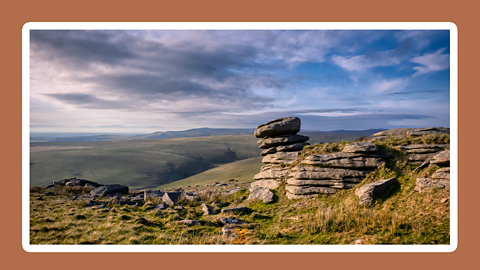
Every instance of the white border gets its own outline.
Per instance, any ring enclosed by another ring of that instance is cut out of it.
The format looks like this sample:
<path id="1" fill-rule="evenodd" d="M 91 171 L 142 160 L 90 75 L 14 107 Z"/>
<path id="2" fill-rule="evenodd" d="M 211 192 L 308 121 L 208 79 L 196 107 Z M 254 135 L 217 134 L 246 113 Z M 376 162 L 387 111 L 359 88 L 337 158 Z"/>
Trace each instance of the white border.
<path id="1" fill-rule="evenodd" d="M 25 251 L 30 252 L 295 252 L 439 252 L 452 252 L 456 250 L 458 245 L 458 82 L 458 30 L 456 24 L 449 22 L 314 22 L 191 22 L 163 22 L 159 23 L 127 22 L 29 22 L 24 25 L 22 31 L 22 175 L 22 245 Z M 30 211 L 29 195 L 30 175 L 29 167 L 30 155 L 30 36 L 30 30 L 84 30 L 88 29 L 97 30 L 185 30 L 189 29 L 202 30 L 450 30 L 450 118 L 451 146 L 450 213 L 450 245 L 267 245 L 132 245 L 30 245 L 29 215 Z"/>

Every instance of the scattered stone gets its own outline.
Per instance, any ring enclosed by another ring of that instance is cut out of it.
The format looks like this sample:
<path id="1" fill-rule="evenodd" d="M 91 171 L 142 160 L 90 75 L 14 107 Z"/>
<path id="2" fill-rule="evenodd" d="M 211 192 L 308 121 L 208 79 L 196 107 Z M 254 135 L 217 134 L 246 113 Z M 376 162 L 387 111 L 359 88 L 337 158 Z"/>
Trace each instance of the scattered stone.
<path id="1" fill-rule="evenodd" d="M 163 204 L 158 204 L 155 208 L 158 210 L 163 210 L 169 207 L 168 206 L 166 203 L 161 203 Z"/>
<path id="2" fill-rule="evenodd" d="M 442 198 L 440 202 L 442 203 L 445 203 L 449 201 L 449 198 L 443 198 L 443 200 Z"/>
<path id="3" fill-rule="evenodd" d="M 258 126 L 254 133 L 255 137 L 259 138 L 266 137 L 272 137 L 287 134 L 297 134 L 300 130 L 301 124 L 301 120 L 297 117 L 288 117 L 276 119 L 265 124 Z"/>
<path id="4" fill-rule="evenodd" d="M 202 206 L 202 211 L 204 211 L 204 215 L 213 215 L 214 213 L 214 209 L 213 207 L 208 205 L 204 203 L 202 203 L 201 208 Z"/>
<path id="5" fill-rule="evenodd" d="M 421 192 L 419 193 L 424 192 L 431 189 L 436 188 L 440 189 L 449 188 L 450 184 L 450 180 L 433 180 L 429 178 L 417 178 L 416 181 L 416 185 L 414 189 L 416 191 Z"/>
<path id="6" fill-rule="evenodd" d="M 354 244 L 357 245 L 364 245 L 365 244 L 364 241 L 365 240 L 359 239 L 357 240 L 356 240 Z"/>
<path id="7" fill-rule="evenodd" d="M 231 182 L 235 181 L 235 179 L 230 179 L 227 181 Z"/>
<path id="8" fill-rule="evenodd" d="M 101 196 L 114 195 L 118 193 L 119 194 L 124 194 L 128 195 L 129 191 L 129 188 L 126 186 L 121 185 L 117 184 L 114 184 L 110 185 L 105 185 L 94 189 L 89 193 L 92 195 Z"/>
<path id="9" fill-rule="evenodd" d="M 151 198 L 162 198 L 164 196 L 165 192 L 161 190 L 144 190 L 144 192 L 143 196 L 145 200 L 150 197 Z"/>
<path id="10" fill-rule="evenodd" d="M 234 237 L 234 235 L 232 231 L 233 227 L 229 226 L 225 226 L 223 227 L 222 228 L 222 232 L 224 237 Z"/>
<path id="11" fill-rule="evenodd" d="M 220 211 L 223 213 L 231 213 L 240 212 L 244 212 L 248 211 L 248 208 L 244 206 L 240 206 L 242 207 L 225 208 Z"/>
<path id="12" fill-rule="evenodd" d="M 227 186 L 227 184 L 223 183 L 218 183 L 220 184 L 216 184 L 216 186 Z"/>
<path id="13" fill-rule="evenodd" d="M 189 226 L 204 225 L 208 222 L 201 220 L 182 220 L 180 221 L 179 222 L 179 223 Z"/>
<path id="14" fill-rule="evenodd" d="M 199 199 L 197 193 L 193 191 L 189 192 L 188 191 L 185 195 L 185 199 L 191 201 L 197 201 Z"/>
<path id="15" fill-rule="evenodd" d="M 267 203 L 273 200 L 273 194 L 268 187 L 255 187 L 251 192 L 247 200 L 261 200 L 265 203 Z"/>
<path id="16" fill-rule="evenodd" d="M 299 202 L 295 204 L 294 203 L 293 207 L 299 207 L 303 204 L 300 202 Z"/>
<path id="17" fill-rule="evenodd" d="M 219 220 L 219 222 L 225 225 L 233 224 L 240 225 L 246 223 L 243 221 L 239 220 L 225 217 L 221 217 Z"/>
<path id="18" fill-rule="evenodd" d="M 181 193 L 179 192 L 165 192 L 162 198 L 162 199 L 165 203 L 171 207 L 178 202 L 181 196 Z"/>
<path id="19" fill-rule="evenodd" d="M 395 177 L 387 179 L 378 181 L 377 181 L 373 183 L 365 185 L 359 188 L 355 191 L 355 193 L 360 199 L 360 204 L 366 204 L 373 203 L 376 199 L 379 196 L 385 192 L 391 187 L 399 184 L 396 178 Z"/>
<path id="20" fill-rule="evenodd" d="M 184 209 L 184 208 L 182 204 L 178 204 L 176 207 L 176 209 L 180 210 Z"/>

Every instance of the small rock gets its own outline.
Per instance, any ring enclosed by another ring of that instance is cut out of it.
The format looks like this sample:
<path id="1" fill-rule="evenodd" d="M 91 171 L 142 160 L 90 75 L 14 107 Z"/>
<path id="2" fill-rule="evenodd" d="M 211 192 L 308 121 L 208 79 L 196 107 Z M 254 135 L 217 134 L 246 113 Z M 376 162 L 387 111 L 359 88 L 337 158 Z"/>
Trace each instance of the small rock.
<path id="1" fill-rule="evenodd" d="M 157 210 L 163 210 L 169 207 L 168 206 L 166 203 L 161 203 L 163 204 L 158 204 L 156 207 Z"/>
<path id="2" fill-rule="evenodd" d="M 172 206 L 179 201 L 179 200 L 181 196 L 181 192 L 165 192 L 162 198 L 163 201 L 170 206 Z"/>
<path id="3" fill-rule="evenodd" d="M 357 195 L 360 199 L 360 204 L 370 203 L 374 202 L 376 198 L 385 192 L 391 187 L 395 185 L 399 185 L 398 180 L 394 177 L 388 179 L 377 181 L 373 183 L 365 185 L 359 188 L 355 191 L 355 195 Z"/>
<path id="4" fill-rule="evenodd" d="M 242 207 L 225 208 L 221 210 L 222 213 L 226 213 L 239 212 L 243 212 L 248 211 L 248 208 L 244 206 L 240 206 Z"/>
<path id="5" fill-rule="evenodd" d="M 242 189 L 240 188 L 235 188 L 233 189 L 227 193 L 227 195 L 231 195 L 235 194 L 240 190 Z"/>
<path id="6" fill-rule="evenodd" d="M 204 215 L 212 215 L 214 214 L 214 210 L 212 206 L 206 205 L 208 204 L 203 203 L 201 206 L 203 211 L 204 211 Z"/>
<path id="7" fill-rule="evenodd" d="M 416 181 L 416 185 L 414 189 L 416 191 L 421 193 L 434 188 L 438 188 L 440 189 L 447 188 L 451 185 L 449 180 L 433 180 L 429 178 L 417 178 Z"/>
<path id="8" fill-rule="evenodd" d="M 449 201 L 449 198 L 443 198 L 443 200 L 442 198 L 440 202 L 442 203 L 445 203 Z"/>
<path id="9" fill-rule="evenodd" d="M 128 195 L 129 193 L 129 188 L 126 186 L 115 184 L 111 185 L 107 185 L 98 187 L 94 189 L 89 193 L 92 195 L 103 196 L 119 194 L 123 194 Z"/>
<path id="10" fill-rule="evenodd" d="M 201 225 L 204 225 L 208 222 L 201 220 L 182 220 L 178 222 L 184 224 L 186 225 L 189 226 Z"/>
<path id="11" fill-rule="evenodd" d="M 227 186 L 227 184 L 223 183 L 218 183 L 220 184 L 216 184 L 216 186 Z"/>
<path id="12" fill-rule="evenodd" d="M 219 219 L 219 223 L 220 222 L 225 225 L 232 224 L 240 225 L 246 223 L 240 220 L 229 218 L 223 217 Z"/>
<path id="13" fill-rule="evenodd" d="M 177 209 L 181 210 L 184 209 L 183 205 L 182 204 L 178 204 L 176 208 Z"/>
<path id="14" fill-rule="evenodd" d="M 294 207 L 298 207 L 302 205 L 302 203 L 300 202 L 297 203 L 292 206 Z"/>

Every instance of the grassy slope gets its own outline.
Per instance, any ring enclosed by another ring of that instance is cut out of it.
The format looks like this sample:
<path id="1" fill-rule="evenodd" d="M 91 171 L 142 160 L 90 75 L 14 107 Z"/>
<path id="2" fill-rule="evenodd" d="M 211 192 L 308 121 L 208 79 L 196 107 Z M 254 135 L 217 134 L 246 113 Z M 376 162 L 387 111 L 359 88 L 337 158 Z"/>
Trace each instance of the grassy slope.
<path id="1" fill-rule="evenodd" d="M 246 182 L 253 181 L 253 176 L 259 172 L 261 167 L 265 164 L 261 163 L 262 157 L 256 157 L 258 158 L 253 158 L 225 164 L 187 178 L 180 180 L 164 185 L 157 187 L 160 189 L 174 188 L 190 186 L 212 184 L 216 182 L 225 182 L 233 178 L 237 180 L 241 183 Z"/>
<path id="2" fill-rule="evenodd" d="M 436 189 L 423 193 L 413 191 L 416 178 L 431 175 L 438 167 L 427 168 L 413 173 L 414 166 L 406 163 L 406 155 L 394 145 L 406 143 L 448 143 L 449 136 L 420 138 L 416 141 L 390 140 L 378 142 L 379 146 L 393 155 L 385 165 L 370 173 L 359 186 L 394 176 L 399 180 L 400 186 L 391 189 L 376 201 L 375 205 L 359 205 L 353 189 L 340 191 L 333 195 L 301 200 L 290 200 L 286 198 L 283 183 L 275 192 L 274 201 L 268 204 L 245 200 L 249 191 L 243 190 L 236 194 L 227 197 L 204 199 L 209 204 L 216 200 L 224 202 L 215 206 L 215 216 L 203 216 L 200 203 L 180 202 L 186 205 L 184 209 L 170 209 L 157 213 L 150 202 L 141 207 L 114 204 L 111 200 L 105 209 L 92 209 L 86 206 L 86 201 L 72 201 L 70 195 L 45 196 L 43 201 L 36 200 L 43 190 L 31 193 L 31 207 L 30 234 L 32 244 L 77 244 L 81 243 L 98 244 L 284 244 L 351 244 L 360 239 L 365 244 L 448 244 L 450 240 L 450 210 L 449 203 L 441 203 L 442 199 L 449 198 L 449 189 Z M 223 238 L 218 218 L 226 215 L 220 213 L 220 208 L 247 205 L 250 210 L 245 213 L 227 215 L 249 222 L 250 226 L 243 227 L 236 230 L 240 237 L 233 239 Z M 305 154 L 339 151 L 345 143 L 312 146 L 304 150 Z M 210 225 L 187 227 L 176 222 L 183 219 L 198 219 L 210 221 Z M 301 202 L 300 206 L 295 206 L 296 202 Z"/>
<path id="3" fill-rule="evenodd" d="M 124 184 L 134 187 L 157 186 L 162 183 L 166 183 L 185 178 L 209 169 L 221 164 L 259 156 L 260 151 L 256 144 L 257 139 L 247 135 L 232 135 L 226 136 L 150 140 L 93 142 L 31 143 L 31 185 L 46 185 L 57 179 L 76 177 L 92 180 L 101 183 L 113 183 Z M 37 146 L 60 147 L 88 147 L 77 149 L 63 149 L 51 151 L 46 150 L 40 151 L 35 150 Z"/>

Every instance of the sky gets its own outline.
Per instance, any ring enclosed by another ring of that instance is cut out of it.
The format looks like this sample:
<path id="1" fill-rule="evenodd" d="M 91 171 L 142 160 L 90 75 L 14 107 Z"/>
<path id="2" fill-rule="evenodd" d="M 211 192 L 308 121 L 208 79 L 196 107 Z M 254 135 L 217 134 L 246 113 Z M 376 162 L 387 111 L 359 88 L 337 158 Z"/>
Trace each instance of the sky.
<path id="1" fill-rule="evenodd" d="M 450 42 L 448 30 L 310 30 L 306 31 L 288 30 L 141 30 L 30 30 L 30 132 L 140 133 L 183 130 L 195 128 L 252 128 L 280 117 L 297 116 L 302 120 L 302 130 L 348 130 L 385 129 L 407 127 L 449 127 L 450 113 Z"/>

